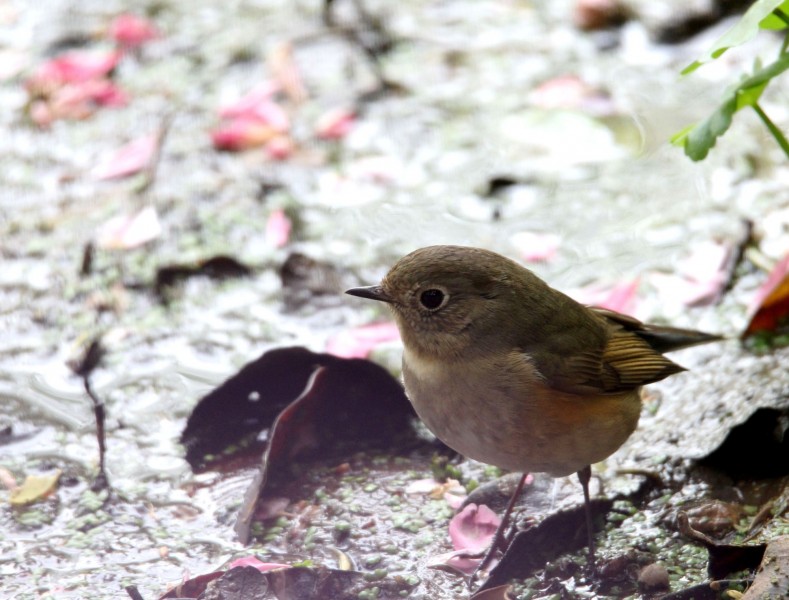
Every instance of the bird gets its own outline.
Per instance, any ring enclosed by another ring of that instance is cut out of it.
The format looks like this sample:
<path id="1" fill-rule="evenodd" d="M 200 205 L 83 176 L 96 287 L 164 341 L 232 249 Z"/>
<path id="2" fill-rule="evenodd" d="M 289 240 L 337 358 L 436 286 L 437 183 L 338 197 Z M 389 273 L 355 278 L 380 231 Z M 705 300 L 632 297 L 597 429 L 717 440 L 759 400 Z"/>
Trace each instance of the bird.
<path id="1" fill-rule="evenodd" d="M 529 473 L 545 473 L 556 478 L 576 473 L 583 489 L 587 531 L 588 563 L 593 571 L 595 556 L 589 488 L 591 465 L 611 456 L 635 430 L 641 412 L 641 387 L 685 370 L 662 353 L 722 339 L 718 336 L 692 330 L 646 324 L 630 316 L 602 308 L 583 305 L 550 286 L 518 262 L 486 249 L 464 246 L 438 245 L 417 249 L 396 262 L 378 285 L 348 289 L 346 294 L 385 303 L 391 310 L 403 341 L 402 374 L 406 394 L 420 419 L 442 442 L 465 457 L 523 474 L 512 496 L 485 561 L 502 541 L 507 521 Z"/>

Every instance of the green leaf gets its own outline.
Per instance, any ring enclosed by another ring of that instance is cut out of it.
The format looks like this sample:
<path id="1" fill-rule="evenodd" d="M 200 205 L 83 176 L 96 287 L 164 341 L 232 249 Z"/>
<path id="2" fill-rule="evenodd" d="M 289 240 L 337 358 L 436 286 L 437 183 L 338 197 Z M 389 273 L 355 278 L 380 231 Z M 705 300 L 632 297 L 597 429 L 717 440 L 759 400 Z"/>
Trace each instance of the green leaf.
<path id="1" fill-rule="evenodd" d="M 686 142 L 687 135 L 696 127 L 695 123 L 687 126 L 681 130 L 677 132 L 670 137 L 670 144 L 680 147 L 684 147 Z"/>
<path id="2" fill-rule="evenodd" d="M 774 10 L 784 4 L 786 0 L 757 0 L 736 24 L 721 36 L 707 53 L 680 71 L 683 75 L 691 73 L 703 64 L 715 59 L 722 55 L 729 48 L 744 44 L 752 39 L 759 31 L 761 22 L 771 15 Z"/>
<path id="3" fill-rule="evenodd" d="M 786 19 L 779 16 L 773 12 L 762 20 L 759 25 L 761 29 L 776 30 L 781 30 L 787 28 L 789 24 Z M 789 0 L 785 0 L 777 9 L 785 14 L 789 14 Z"/>
<path id="4" fill-rule="evenodd" d="M 703 121 L 693 126 L 686 127 L 671 138 L 671 143 L 684 148 L 685 154 L 695 161 L 703 160 L 721 135 L 730 127 L 734 113 L 747 106 L 755 106 L 764 90 L 771 79 L 789 69 L 789 55 L 785 55 L 780 59 L 757 71 L 751 76 L 746 78 L 738 85 L 727 92 L 721 105 Z"/>
<path id="5" fill-rule="evenodd" d="M 704 160 L 711 148 L 715 145 L 717 138 L 727 131 L 731 124 L 733 115 L 737 110 L 737 103 L 736 96 L 732 96 L 703 121 L 691 128 L 684 137 L 684 150 L 686 155 L 694 161 Z"/>

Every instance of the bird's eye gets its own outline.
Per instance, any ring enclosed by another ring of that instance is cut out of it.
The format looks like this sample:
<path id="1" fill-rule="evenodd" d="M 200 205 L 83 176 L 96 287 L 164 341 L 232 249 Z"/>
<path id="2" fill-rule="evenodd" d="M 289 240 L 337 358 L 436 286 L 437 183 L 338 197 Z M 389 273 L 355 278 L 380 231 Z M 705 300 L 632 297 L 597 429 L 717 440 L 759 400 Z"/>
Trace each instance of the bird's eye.
<path id="1" fill-rule="evenodd" d="M 445 300 L 445 294 L 441 290 L 435 289 L 428 289 L 420 294 L 420 302 L 425 308 L 433 310 L 439 308 Z"/>

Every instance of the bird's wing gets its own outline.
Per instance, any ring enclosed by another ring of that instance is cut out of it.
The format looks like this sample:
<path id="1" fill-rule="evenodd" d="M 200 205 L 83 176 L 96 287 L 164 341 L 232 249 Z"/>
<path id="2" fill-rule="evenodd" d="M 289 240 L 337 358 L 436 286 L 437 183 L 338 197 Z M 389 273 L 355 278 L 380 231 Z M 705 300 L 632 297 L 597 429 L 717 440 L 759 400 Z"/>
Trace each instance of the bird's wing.
<path id="1" fill-rule="evenodd" d="M 565 345 L 565 353 L 534 357 L 537 369 L 543 374 L 547 383 L 560 390 L 580 394 L 614 393 L 633 389 L 662 379 L 685 369 L 658 352 L 637 333 L 645 327 L 636 319 L 608 311 L 594 311 L 606 324 L 607 335 L 591 344 L 586 345 L 582 351 L 567 355 Z"/>
<path id="2" fill-rule="evenodd" d="M 597 307 L 588 307 L 592 312 L 601 317 L 610 324 L 614 324 L 634 333 L 640 337 L 656 350 L 661 353 L 706 343 L 722 340 L 722 336 L 694 330 L 646 324 L 632 317 L 606 309 Z"/>

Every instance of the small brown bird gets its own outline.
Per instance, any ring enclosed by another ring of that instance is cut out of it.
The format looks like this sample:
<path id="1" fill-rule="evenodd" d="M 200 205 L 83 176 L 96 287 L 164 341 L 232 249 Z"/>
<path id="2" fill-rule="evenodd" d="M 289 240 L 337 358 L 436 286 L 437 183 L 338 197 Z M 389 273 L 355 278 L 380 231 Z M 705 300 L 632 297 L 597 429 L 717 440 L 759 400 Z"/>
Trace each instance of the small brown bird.
<path id="1" fill-rule="evenodd" d="M 631 317 L 600 308 L 586 307 L 552 288 L 527 269 L 505 257 L 484 249 L 456 246 L 431 246 L 414 251 L 397 262 L 378 286 L 349 289 L 348 294 L 389 303 L 404 343 L 403 375 L 406 392 L 420 418 L 439 439 L 466 457 L 524 474 L 494 541 L 494 549 L 501 539 L 506 520 L 528 472 L 544 472 L 556 477 L 577 473 L 584 489 L 591 564 L 594 556 L 588 488 L 590 465 L 612 455 L 635 430 L 641 409 L 640 387 L 684 370 L 661 353 L 715 340 L 720 337 L 690 330 L 646 325 Z"/>

